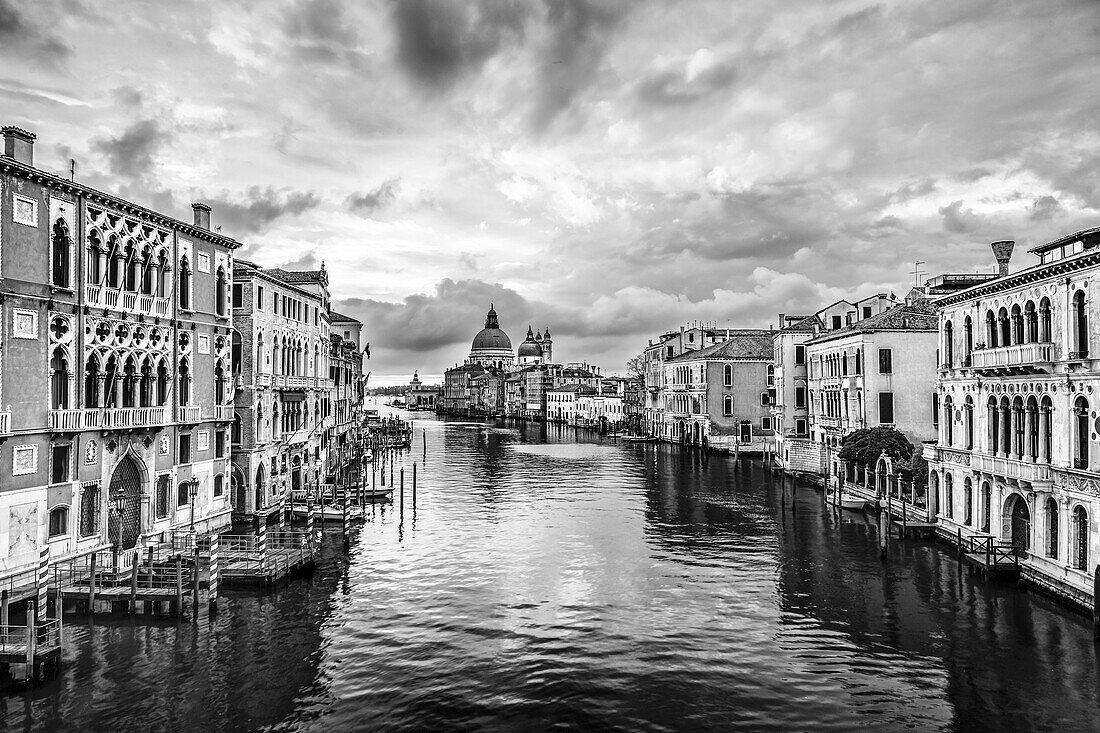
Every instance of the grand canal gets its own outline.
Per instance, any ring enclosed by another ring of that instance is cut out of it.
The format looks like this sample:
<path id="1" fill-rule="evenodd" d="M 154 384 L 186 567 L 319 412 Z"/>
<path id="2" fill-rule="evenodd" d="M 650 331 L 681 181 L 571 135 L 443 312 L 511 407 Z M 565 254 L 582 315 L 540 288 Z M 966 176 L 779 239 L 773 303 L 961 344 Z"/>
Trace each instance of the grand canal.
<path id="1" fill-rule="evenodd" d="M 545 730 L 1083 730 L 1100 728 L 1098 657 L 1089 622 L 1038 596 L 965 575 L 948 552 L 927 542 L 893 542 L 883 562 L 873 520 L 823 507 L 817 491 L 778 482 L 761 466 L 659 446 L 618 446 L 556 426 L 470 423 L 416 419 L 416 445 L 397 465 L 420 463 L 416 509 L 407 484 L 403 515 L 396 505 L 380 508 L 357 533 L 347 562 L 334 535 L 328 536 L 325 559 L 311 580 L 298 580 L 269 595 L 226 590 L 218 618 L 136 625 L 126 616 L 70 617 L 63 672 L 50 684 L 4 696 L 3 727 L 10 730 Z"/>

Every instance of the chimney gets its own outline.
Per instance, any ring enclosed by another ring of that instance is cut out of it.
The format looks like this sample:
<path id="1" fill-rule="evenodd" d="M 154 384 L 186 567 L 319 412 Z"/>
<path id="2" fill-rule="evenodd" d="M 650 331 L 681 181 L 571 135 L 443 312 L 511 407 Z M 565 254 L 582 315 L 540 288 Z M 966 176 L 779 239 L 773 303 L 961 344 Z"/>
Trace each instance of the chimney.
<path id="1" fill-rule="evenodd" d="M 1011 240 L 992 242 L 991 247 L 998 266 L 998 277 L 1006 277 L 1009 273 L 1009 262 L 1011 258 L 1015 242 Z"/>
<path id="2" fill-rule="evenodd" d="M 781 330 L 784 326 L 785 313 L 779 313 L 779 319 L 778 317 L 779 323 L 779 327 Z"/>
<path id="3" fill-rule="evenodd" d="M 210 221 L 211 207 L 204 203 L 196 202 L 191 205 L 194 213 L 194 227 L 210 231 Z"/>
<path id="4" fill-rule="evenodd" d="M 6 126 L 1 129 L 4 137 L 4 155 L 12 158 L 19 162 L 33 167 L 33 147 L 36 137 L 33 133 L 15 126 Z"/>

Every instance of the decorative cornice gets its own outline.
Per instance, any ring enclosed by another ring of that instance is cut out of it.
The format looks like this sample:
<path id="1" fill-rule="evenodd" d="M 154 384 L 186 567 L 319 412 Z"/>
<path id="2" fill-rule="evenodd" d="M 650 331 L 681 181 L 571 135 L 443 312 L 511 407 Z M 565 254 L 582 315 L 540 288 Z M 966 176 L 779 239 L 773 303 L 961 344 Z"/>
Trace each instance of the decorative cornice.
<path id="1" fill-rule="evenodd" d="M 939 308 L 993 295 L 997 293 L 1085 269 L 1089 267 L 1100 265 L 1100 247 L 1067 259 L 1042 265 L 949 295 L 935 300 L 935 305 Z"/>

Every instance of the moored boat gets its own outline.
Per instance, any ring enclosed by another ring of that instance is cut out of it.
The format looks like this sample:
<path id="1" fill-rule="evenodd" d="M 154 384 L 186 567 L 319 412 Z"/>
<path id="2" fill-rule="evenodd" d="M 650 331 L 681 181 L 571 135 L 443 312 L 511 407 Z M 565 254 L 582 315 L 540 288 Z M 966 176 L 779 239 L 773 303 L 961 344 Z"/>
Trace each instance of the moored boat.
<path id="1" fill-rule="evenodd" d="M 840 503 L 841 508 L 856 511 L 863 510 L 866 504 L 866 500 L 860 497 L 850 494 L 841 494 L 839 503 Z"/>

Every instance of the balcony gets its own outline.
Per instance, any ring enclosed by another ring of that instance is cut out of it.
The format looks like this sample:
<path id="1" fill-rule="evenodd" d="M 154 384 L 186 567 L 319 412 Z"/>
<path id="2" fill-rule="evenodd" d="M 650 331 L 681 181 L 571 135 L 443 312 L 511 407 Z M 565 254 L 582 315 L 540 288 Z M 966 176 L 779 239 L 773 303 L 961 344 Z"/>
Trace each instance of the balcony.
<path id="1" fill-rule="evenodd" d="M 1051 480 L 1051 474 L 1050 465 L 1045 463 L 1037 463 L 973 452 L 971 465 L 974 470 L 1003 477 L 1007 479 L 1032 483 L 1036 482 L 1049 484 Z"/>
<path id="2" fill-rule="evenodd" d="M 132 408 L 105 408 L 101 410 L 84 410 L 85 426 L 89 428 L 98 427 L 105 429 L 137 428 L 163 425 L 168 422 L 168 407 L 136 407 Z M 89 424 L 98 420 L 98 425 Z"/>
<path id="3" fill-rule="evenodd" d="M 254 375 L 254 382 L 256 387 L 269 387 L 272 383 L 272 375 L 259 373 Z"/>
<path id="4" fill-rule="evenodd" d="M 823 427 L 840 428 L 844 421 L 841 417 L 830 417 L 822 416 L 818 418 L 818 424 Z"/>
<path id="5" fill-rule="evenodd" d="M 217 405 L 215 408 L 215 420 L 222 422 L 232 422 L 235 418 L 234 405 Z"/>
<path id="6" fill-rule="evenodd" d="M 1009 375 L 1051 373 L 1055 356 L 1054 343 L 1042 342 L 983 349 L 972 352 L 971 357 L 972 368 L 979 373 L 1005 376 Z"/>
<path id="7" fill-rule="evenodd" d="M 972 453 L 967 450 L 954 449 L 949 447 L 939 446 L 934 443 L 929 443 L 924 445 L 923 450 L 923 457 L 930 462 L 951 463 L 963 466 L 970 466 Z"/>
<path id="8" fill-rule="evenodd" d="M 112 288 L 95 284 L 85 284 L 85 304 L 89 306 L 129 311 L 138 314 L 164 317 L 169 314 L 169 299 L 153 295 L 147 295 L 123 291 L 117 288 Z"/>
<path id="9" fill-rule="evenodd" d="M 285 377 L 285 386 L 290 389 L 305 389 L 308 385 L 308 378 L 303 376 L 296 376 L 290 375 Z"/>
<path id="10" fill-rule="evenodd" d="M 0 413 L 0 436 L 9 435 L 11 434 L 11 411 L 4 411 Z"/>
<path id="11" fill-rule="evenodd" d="M 48 414 L 48 429 L 52 432 L 79 432 L 85 428 L 85 422 L 84 418 L 85 412 L 83 409 L 51 409 Z"/>
<path id="12" fill-rule="evenodd" d="M 201 407 L 196 405 L 194 406 L 181 406 L 177 408 L 178 422 L 186 424 L 193 423 L 197 423 L 202 421 L 201 414 Z"/>

